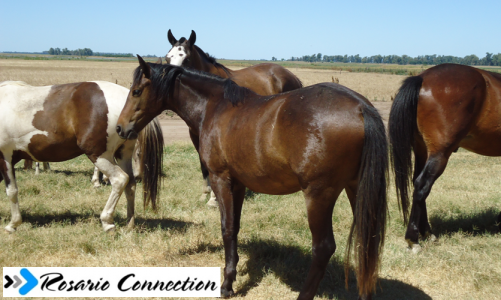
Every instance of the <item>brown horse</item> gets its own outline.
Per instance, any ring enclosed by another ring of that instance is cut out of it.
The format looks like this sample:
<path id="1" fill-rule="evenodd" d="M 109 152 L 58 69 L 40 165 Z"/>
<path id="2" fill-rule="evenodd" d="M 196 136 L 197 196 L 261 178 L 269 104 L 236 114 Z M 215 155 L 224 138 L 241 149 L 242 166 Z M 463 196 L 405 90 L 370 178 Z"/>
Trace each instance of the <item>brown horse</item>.
<path id="1" fill-rule="evenodd" d="M 368 299 L 375 288 L 385 231 L 387 206 L 386 202 L 387 146 L 384 125 L 375 108 L 362 96 L 340 85 L 332 83 L 320 84 L 272 96 L 260 96 L 230 80 L 209 74 L 169 65 L 147 64 L 139 57 L 140 66 L 135 71 L 133 84 L 126 103 L 117 123 L 119 137 L 131 139 L 154 117 L 167 108 L 176 112 L 200 139 L 198 150 L 202 161 L 209 171 L 212 185 L 220 204 L 221 224 L 225 253 L 224 283 L 221 288 L 223 297 L 232 295 L 238 259 L 237 240 L 245 188 L 261 193 L 280 195 L 301 191 L 305 194 L 309 226 L 312 234 L 313 257 L 312 263 L 299 299 L 313 299 L 328 262 L 336 248 L 332 227 L 333 208 L 341 191 L 346 190 L 354 215 L 354 221 L 350 232 L 345 262 L 348 269 L 351 248 L 355 251 L 357 265 L 356 269 L 360 298 Z"/>
<path id="2" fill-rule="evenodd" d="M 0 180 L 5 180 L 6 192 L 11 204 L 11 220 L 5 229 L 13 233 L 22 221 L 18 199 L 18 193 L 14 165 L 22 159 L 28 159 L 44 162 L 56 162 L 68 160 L 84 154 L 91 160 L 93 164 L 109 178 L 112 186 L 112 191 L 101 215 L 102 226 L 105 231 L 114 230 L 113 214 L 121 194 L 125 191 L 127 202 L 127 218 L 131 227 L 134 223 L 135 182 L 131 162 L 135 142 L 120 139 L 115 131 L 118 117 L 126 101 L 128 90 L 124 87 L 103 81 L 74 83 L 39 87 L 31 86 L 23 82 L 9 81 L 0 83 Z M 145 205 L 150 199 L 154 207 L 159 187 L 159 176 L 162 164 L 163 140 L 161 129 L 156 122 L 151 122 L 139 135 L 146 135 L 141 139 L 148 166 L 143 177 L 145 192 Z"/>
<path id="3" fill-rule="evenodd" d="M 443 172 L 452 153 L 461 147 L 481 155 L 494 156 L 501 156 L 501 87 L 501 75 L 467 66 L 452 64 L 442 64 L 429 69 L 417 76 L 406 78 L 393 103 L 390 115 L 389 124 L 393 170 L 394 168 L 397 192 L 403 204 L 404 218 L 407 222 L 408 198 L 408 188 L 412 170 L 411 152 L 414 151 L 415 159 L 412 181 L 414 185 L 412 208 L 405 238 L 414 252 L 421 250 L 418 242 L 419 234 L 424 238 L 430 237 L 435 240 L 427 217 L 426 200 L 435 181 Z M 501 223 L 501 213 L 497 221 Z"/>
<path id="4" fill-rule="evenodd" d="M 253 91 L 259 95 L 272 95 L 297 89 L 302 87 L 301 81 L 291 72 L 279 65 L 270 63 L 262 63 L 239 70 L 231 70 L 220 64 L 212 57 L 195 45 L 196 39 L 196 33 L 192 30 L 191 34 L 189 39 L 182 38 L 179 40 L 175 39 L 170 29 L 168 32 L 168 39 L 173 47 L 166 56 L 167 63 L 210 73 L 225 78 L 229 78 L 240 86 L 245 87 Z"/>
<path id="5" fill-rule="evenodd" d="M 262 96 L 272 95 L 301 88 L 303 83 L 291 72 L 279 65 L 268 63 L 263 63 L 236 71 L 228 69 L 223 65 L 218 63 L 215 58 L 209 55 L 195 45 L 196 39 L 196 33 L 192 30 L 191 34 L 188 40 L 183 37 L 177 40 L 169 28 L 168 35 L 168 39 L 173 47 L 165 57 L 167 62 L 173 65 L 182 66 L 214 74 L 224 78 L 229 78 L 239 85 L 247 88 Z M 204 187 L 204 193 L 201 197 L 201 201 L 206 198 L 206 194 L 211 192 L 210 183 L 208 176 L 208 172 L 201 163 L 202 174 L 207 184 Z M 207 205 L 217 206 L 216 198 L 213 193 Z M 190 129 L 190 136 L 195 146 L 198 147 L 198 140 L 196 136 L 192 134 Z"/>

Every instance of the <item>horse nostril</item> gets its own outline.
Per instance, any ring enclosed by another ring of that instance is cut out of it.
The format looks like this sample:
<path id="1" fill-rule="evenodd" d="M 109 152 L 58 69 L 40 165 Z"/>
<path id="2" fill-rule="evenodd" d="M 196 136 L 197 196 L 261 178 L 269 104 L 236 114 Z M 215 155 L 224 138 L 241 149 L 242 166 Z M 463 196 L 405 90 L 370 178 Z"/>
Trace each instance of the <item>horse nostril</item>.
<path id="1" fill-rule="evenodd" d="M 119 124 L 116 128 L 117 133 L 120 135 L 121 135 L 122 131 L 122 129 L 120 125 Z"/>

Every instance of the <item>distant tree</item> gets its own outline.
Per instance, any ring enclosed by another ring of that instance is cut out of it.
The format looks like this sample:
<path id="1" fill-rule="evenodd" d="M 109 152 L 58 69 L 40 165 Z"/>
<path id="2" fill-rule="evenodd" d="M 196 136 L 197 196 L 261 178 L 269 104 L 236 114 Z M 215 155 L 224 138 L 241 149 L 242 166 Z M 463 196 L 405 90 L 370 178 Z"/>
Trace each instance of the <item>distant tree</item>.
<path id="1" fill-rule="evenodd" d="M 316 56 L 316 61 L 321 61 L 322 59 L 322 54 L 320 53 L 319 52 Z"/>
<path id="2" fill-rule="evenodd" d="M 48 55 L 54 55 L 54 50 L 52 47 L 50 48 L 48 53 L 50 54 Z"/>
<path id="3" fill-rule="evenodd" d="M 277 58 L 273 56 L 272 59 L 272 61 L 277 61 Z"/>

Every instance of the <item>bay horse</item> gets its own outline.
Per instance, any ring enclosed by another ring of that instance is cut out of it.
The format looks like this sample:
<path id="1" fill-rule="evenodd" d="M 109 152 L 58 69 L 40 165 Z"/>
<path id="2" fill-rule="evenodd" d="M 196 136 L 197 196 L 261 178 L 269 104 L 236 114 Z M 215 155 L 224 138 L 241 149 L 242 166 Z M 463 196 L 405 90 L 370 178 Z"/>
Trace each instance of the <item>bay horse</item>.
<path id="1" fill-rule="evenodd" d="M 177 40 L 169 29 L 167 36 L 172 48 L 165 57 L 168 63 L 214 74 L 224 78 L 229 78 L 237 84 L 247 88 L 262 96 L 272 95 L 297 89 L 302 88 L 302 83 L 294 74 L 285 68 L 279 65 L 271 63 L 263 63 L 239 70 L 232 70 L 217 62 L 215 58 L 207 54 L 196 45 L 196 33 L 192 30 L 189 40 L 183 37 Z M 207 197 L 204 195 L 211 192 L 210 181 L 208 177 L 208 173 L 201 163 L 202 174 L 206 184 L 204 187 L 204 193 L 201 197 L 201 200 Z M 208 204 L 212 206 L 217 206 L 216 197 L 212 193 Z M 190 136 L 196 148 L 198 143 L 190 130 Z"/>
<path id="2" fill-rule="evenodd" d="M 389 131 L 391 146 L 391 155 L 396 184 L 397 194 L 403 204 L 404 218 L 407 222 L 409 201 L 408 190 L 411 177 L 414 188 L 412 199 L 412 206 L 405 238 L 413 252 L 420 252 L 419 237 L 435 239 L 428 221 L 426 200 L 434 183 L 443 172 L 452 153 L 460 147 L 481 155 L 494 156 L 501 155 L 501 75 L 499 74 L 463 65 L 451 64 L 441 64 L 426 70 L 419 75 L 407 78 L 403 83 L 392 105 L 389 121 Z M 412 151 L 415 158 L 413 175 L 412 172 Z M 501 231 L 501 213 L 498 218 Z"/>
<path id="3" fill-rule="evenodd" d="M 124 190 L 127 198 L 127 212 L 128 226 L 134 226 L 134 203 L 136 183 L 132 174 L 131 162 L 135 141 L 125 141 L 118 137 L 115 129 L 118 118 L 127 98 L 128 89 L 112 83 L 102 81 L 73 83 L 59 85 L 35 87 L 19 81 L 0 82 L 0 153 L 0 180 L 5 180 L 7 196 L 11 203 L 11 222 L 4 228 L 8 232 L 13 233 L 22 221 L 19 207 L 17 186 L 14 165 L 22 159 L 46 162 L 56 162 L 68 160 L 84 154 L 91 160 L 93 164 L 109 178 L 112 186 L 111 194 L 100 217 L 104 231 L 114 230 L 113 214 L 119 198 Z M 144 152 L 148 160 L 148 171 L 144 174 L 145 190 L 145 206 L 150 200 L 155 209 L 159 185 L 159 176 L 162 164 L 163 140 L 161 129 L 157 122 L 152 122 L 140 133 L 144 148 L 150 150 Z"/>
<path id="4" fill-rule="evenodd" d="M 360 299 L 369 299 L 375 288 L 385 232 L 387 207 L 386 186 L 388 162 L 387 143 L 383 122 L 377 111 L 363 96 L 338 84 L 326 83 L 271 96 L 260 96 L 248 89 L 237 85 L 232 81 L 211 74 L 175 66 L 147 63 L 138 55 L 140 66 L 135 70 L 133 82 L 126 104 L 117 123 L 117 131 L 120 137 L 128 140 L 136 138 L 138 132 L 153 118 L 167 108 L 174 111 L 185 121 L 199 139 L 198 152 L 209 173 L 213 190 L 218 198 L 225 255 L 224 281 L 221 287 L 222 296 L 233 296 L 232 284 L 236 278 L 236 267 L 238 262 L 237 243 L 242 206 L 246 187 L 256 192 L 278 195 L 290 194 L 302 190 L 305 196 L 309 226 L 312 234 L 312 264 L 298 299 L 313 299 L 328 262 L 336 248 L 332 227 L 333 208 L 340 193 L 345 189 L 355 218 L 350 230 L 345 262 L 348 273 L 351 249 L 355 251 L 356 272 Z"/>

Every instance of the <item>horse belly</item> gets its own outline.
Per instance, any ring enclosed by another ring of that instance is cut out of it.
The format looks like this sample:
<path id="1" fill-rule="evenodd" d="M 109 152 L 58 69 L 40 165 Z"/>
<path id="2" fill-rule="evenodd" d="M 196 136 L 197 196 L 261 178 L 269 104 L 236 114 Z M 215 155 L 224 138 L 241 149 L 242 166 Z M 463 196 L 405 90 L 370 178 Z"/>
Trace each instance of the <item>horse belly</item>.
<path id="1" fill-rule="evenodd" d="M 483 130 L 473 130 L 461 141 L 459 146 L 463 148 L 478 154 L 488 156 L 501 156 L 501 127 L 494 127 L 487 131 Z"/>
<path id="2" fill-rule="evenodd" d="M 284 170 L 283 168 L 277 168 L 271 167 L 264 170 L 257 170 L 256 168 L 248 167 L 248 168 L 236 171 L 236 178 L 249 189 L 255 192 L 276 195 L 281 195 L 290 194 L 299 191 L 301 188 L 297 175 L 288 170 Z"/>

